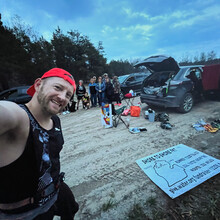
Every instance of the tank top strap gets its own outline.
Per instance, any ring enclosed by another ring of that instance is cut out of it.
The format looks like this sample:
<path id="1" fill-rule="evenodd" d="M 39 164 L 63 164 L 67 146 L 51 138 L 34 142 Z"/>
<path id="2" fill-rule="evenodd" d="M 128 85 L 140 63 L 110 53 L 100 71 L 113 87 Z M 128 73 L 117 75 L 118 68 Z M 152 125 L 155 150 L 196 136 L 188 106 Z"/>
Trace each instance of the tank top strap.
<path id="1" fill-rule="evenodd" d="M 36 120 L 35 119 L 29 110 L 26 105 L 20 104 L 19 105 L 20 107 L 25 110 L 28 115 L 29 118 L 31 122 L 31 124 L 36 124 Z"/>

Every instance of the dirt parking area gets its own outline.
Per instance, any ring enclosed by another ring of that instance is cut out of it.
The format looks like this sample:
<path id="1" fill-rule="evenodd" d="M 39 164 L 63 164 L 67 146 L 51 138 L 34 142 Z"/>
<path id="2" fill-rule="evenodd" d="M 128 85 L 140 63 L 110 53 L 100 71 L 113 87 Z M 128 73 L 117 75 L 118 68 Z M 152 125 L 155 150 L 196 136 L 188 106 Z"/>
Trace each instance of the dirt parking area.
<path id="1" fill-rule="evenodd" d="M 71 188 L 80 206 L 80 210 L 77 214 L 75 219 L 85 220 L 90 219 L 104 220 L 135 219 L 201 219 L 200 214 L 210 219 L 220 219 L 219 211 L 214 207 L 219 205 L 220 195 L 219 182 L 219 175 L 216 176 L 197 187 L 174 200 L 171 199 L 154 184 L 144 173 L 138 166 L 135 161 L 143 157 L 153 154 L 170 147 L 181 143 L 206 153 L 216 158 L 220 159 L 220 131 L 214 134 L 206 132 L 200 133 L 192 128 L 192 124 L 196 122 L 201 118 L 208 122 L 216 118 L 220 118 L 220 101 L 204 101 L 195 105 L 191 112 L 185 114 L 181 114 L 172 109 L 155 109 L 157 113 L 166 111 L 170 117 L 170 123 L 176 126 L 171 130 L 164 130 L 160 128 L 160 123 L 156 122 L 152 123 L 145 119 L 143 113 L 149 108 L 144 103 L 142 106 L 142 113 L 139 118 L 129 117 L 131 127 L 135 127 L 139 126 L 147 128 L 147 132 L 141 132 L 137 134 L 130 134 L 123 123 L 119 123 L 118 127 L 106 129 L 101 126 L 101 112 L 99 108 L 94 108 L 87 110 L 80 109 L 76 112 L 69 114 L 60 116 L 62 125 L 65 142 L 61 155 L 61 161 L 62 169 L 66 174 L 66 182 Z M 203 204 L 206 208 L 212 199 L 213 204 L 205 215 L 202 209 L 200 213 L 194 211 L 200 209 Z M 137 96 L 135 103 L 141 102 Z M 203 201 L 202 205 L 198 202 Z M 208 199 L 208 196 L 213 196 Z"/>

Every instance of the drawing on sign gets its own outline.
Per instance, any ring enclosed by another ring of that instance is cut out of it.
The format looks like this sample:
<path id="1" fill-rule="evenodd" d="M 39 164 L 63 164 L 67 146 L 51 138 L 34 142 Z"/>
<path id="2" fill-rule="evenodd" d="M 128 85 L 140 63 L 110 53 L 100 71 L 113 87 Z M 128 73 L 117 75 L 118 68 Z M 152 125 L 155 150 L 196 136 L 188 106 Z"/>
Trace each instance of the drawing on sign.
<path id="1" fill-rule="evenodd" d="M 105 126 L 105 128 L 109 128 L 113 126 L 112 123 L 112 108 L 111 104 L 104 104 L 103 106 L 102 104 L 101 113 L 102 113 L 101 116 L 101 121 L 103 126 Z"/>
<path id="2" fill-rule="evenodd" d="M 160 161 L 155 161 L 155 166 L 154 164 L 153 168 L 156 174 L 164 179 L 167 183 L 169 187 L 183 180 L 188 177 L 188 176 L 184 168 L 176 164 L 172 165 L 168 162 L 165 160 L 158 160 Z"/>
<path id="3" fill-rule="evenodd" d="M 220 173 L 220 160 L 203 153 L 199 151 L 182 144 L 180 144 L 164 150 L 154 154 L 147 156 L 136 161 L 140 167 L 151 180 L 165 192 L 173 199 L 179 196 L 202 183 L 208 179 Z"/>

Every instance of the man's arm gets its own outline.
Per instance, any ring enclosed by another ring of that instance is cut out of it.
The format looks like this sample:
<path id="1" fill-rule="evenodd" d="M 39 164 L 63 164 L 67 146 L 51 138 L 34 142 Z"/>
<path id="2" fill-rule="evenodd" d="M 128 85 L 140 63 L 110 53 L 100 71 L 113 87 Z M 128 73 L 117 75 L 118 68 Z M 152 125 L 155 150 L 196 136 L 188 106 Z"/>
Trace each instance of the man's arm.
<path id="1" fill-rule="evenodd" d="M 95 90 L 98 92 L 99 91 L 98 84 L 95 85 Z"/>
<path id="2" fill-rule="evenodd" d="M 106 88 L 106 86 L 104 82 L 103 85 L 102 92 L 104 92 Z"/>
<path id="3" fill-rule="evenodd" d="M 84 85 L 83 87 L 83 89 L 84 95 L 86 93 L 86 89 Z"/>
<path id="4" fill-rule="evenodd" d="M 6 101 L 0 101 L 0 136 L 7 132 L 11 130 L 18 129 L 24 125 L 28 122 L 28 117 L 25 111 L 20 107 L 16 104 L 12 102 Z"/>

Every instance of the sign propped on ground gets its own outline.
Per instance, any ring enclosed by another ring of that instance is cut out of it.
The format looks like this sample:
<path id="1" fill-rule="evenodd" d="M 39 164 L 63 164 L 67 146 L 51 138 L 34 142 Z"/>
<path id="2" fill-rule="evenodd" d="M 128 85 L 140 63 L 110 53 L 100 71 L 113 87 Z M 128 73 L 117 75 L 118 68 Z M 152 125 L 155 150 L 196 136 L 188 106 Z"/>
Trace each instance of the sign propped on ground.
<path id="1" fill-rule="evenodd" d="M 151 180 L 173 199 L 179 196 L 193 188 L 202 183 L 208 179 L 220 173 L 220 160 L 217 159 L 199 151 L 182 144 L 172 147 L 165 150 L 149 156 L 140 159 L 136 161 L 140 167 Z"/>

